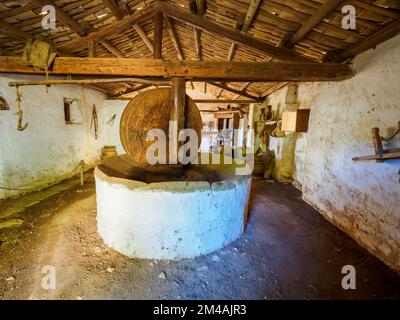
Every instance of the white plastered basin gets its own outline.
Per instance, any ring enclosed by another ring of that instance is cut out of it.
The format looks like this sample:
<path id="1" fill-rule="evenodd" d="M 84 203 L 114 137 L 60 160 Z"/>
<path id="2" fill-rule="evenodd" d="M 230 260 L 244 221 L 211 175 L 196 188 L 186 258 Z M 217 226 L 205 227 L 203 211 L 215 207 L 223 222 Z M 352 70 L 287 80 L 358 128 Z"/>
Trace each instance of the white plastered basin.
<path id="1" fill-rule="evenodd" d="M 213 166 L 212 171 L 218 174 L 218 178 L 212 182 L 204 181 L 197 175 L 193 181 L 166 181 L 150 183 L 132 179 L 127 172 L 132 170 L 126 163 L 123 156 L 114 158 L 109 166 L 100 166 L 95 169 L 97 204 L 97 221 L 99 234 L 108 246 L 127 256 L 134 258 L 155 259 L 175 259 L 190 258 L 211 252 L 225 246 L 240 236 L 244 230 L 251 183 L 251 176 L 236 176 L 232 170 L 228 170 L 226 166 L 221 166 L 221 170 Z"/>

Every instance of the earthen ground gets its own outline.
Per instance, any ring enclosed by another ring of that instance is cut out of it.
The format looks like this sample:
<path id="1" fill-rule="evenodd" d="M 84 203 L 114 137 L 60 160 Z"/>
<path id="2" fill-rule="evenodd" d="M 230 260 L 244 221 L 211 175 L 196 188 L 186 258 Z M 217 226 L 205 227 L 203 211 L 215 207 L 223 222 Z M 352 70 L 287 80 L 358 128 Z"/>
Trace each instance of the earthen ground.
<path id="1" fill-rule="evenodd" d="M 90 178 L 83 187 L 77 186 L 47 198 L 10 218 L 25 220 L 20 227 L 0 229 L 0 299 L 353 299 L 357 298 L 368 299 L 400 299 L 400 277 L 338 229 L 330 224 L 318 213 L 301 199 L 301 193 L 292 186 L 258 178 L 253 179 L 249 224 L 244 235 L 229 246 L 205 256 L 180 261 L 162 262 L 147 260 L 130 259 L 106 247 L 96 232 L 96 204 L 94 179 Z M 357 290 L 343 290 L 341 286 L 341 268 L 348 264 L 354 265 L 357 272 Z M 42 288 L 42 267 L 50 264 L 56 268 L 56 290 L 46 290 Z"/>

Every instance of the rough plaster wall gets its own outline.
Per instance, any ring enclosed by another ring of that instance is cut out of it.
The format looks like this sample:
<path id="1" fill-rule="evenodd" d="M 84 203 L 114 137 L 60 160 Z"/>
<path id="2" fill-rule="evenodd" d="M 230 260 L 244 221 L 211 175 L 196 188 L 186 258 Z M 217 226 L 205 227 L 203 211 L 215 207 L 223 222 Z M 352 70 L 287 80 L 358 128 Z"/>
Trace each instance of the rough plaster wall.
<path id="1" fill-rule="evenodd" d="M 22 96 L 23 121 L 30 124 L 24 132 L 17 132 L 17 108 L 15 100 L 15 88 L 8 87 L 8 82 L 13 81 L 35 79 L 42 79 L 42 77 L 13 75 L 4 75 L 0 75 L 0 95 L 5 98 L 10 106 L 10 110 L 0 112 L 0 185 L 16 188 L 22 187 L 27 188 L 44 185 L 71 171 L 82 159 L 90 165 L 98 159 L 103 144 L 101 139 L 104 129 L 100 116 L 103 105 L 104 95 L 100 92 L 75 85 L 51 86 L 46 93 L 46 87 L 38 86 L 21 87 L 20 92 Z M 72 118 L 77 124 L 65 125 L 63 97 L 80 99 L 73 109 Z M 94 140 L 94 130 L 90 128 L 91 114 L 93 105 L 95 103 L 99 117 L 99 129 L 100 139 Z M 16 195 L 22 192 L 0 190 L 0 199 Z"/>
<path id="2" fill-rule="evenodd" d="M 352 162 L 353 156 L 374 154 L 370 134 L 372 127 L 380 127 L 382 136 L 390 136 L 400 119 L 400 92 L 399 88 L 400 78 L 400 35 L 361 55 L 354 59 L 354 66 L 357 73 L 353 78 L 342 82 L 303 84 L 299 86 L 299 100 L 300 108 L 311 108 L 311 113 L 308 133 L 304 135 L 307 142 L 305 148 L 296 143 L 296 168 L 300 158 L 304 160 L 304 170 L 295 171 L 295 178 L 302 181 L 304 199 L 319 210 L 327 218 L 394 269 L 400 272 L 400 187 L 399 178 L 400 160 L 390 160 L 383 163 L 367 162 Z M 398 136 L 390 143 L 384 148 L 400 148 L 400 137 Z M 303 155 L 299 155 L 299 150 L 303 150 Z"/>
<path id="3" fill-rule="evenodd" d="M 120 126 L 120 122 L 123 111 L 128 103 L 130 101 L 122 100 L 105 100 L 104 103 L 102 118 L 102 124 L 105 129 L 102 138 L 104 145 L 111 146 L 116 146 L 118 154 L 124 154 L 125 152 L 122 145 L 119 132 Z M 115 113 L 116 117 L 113 124 L 106 124 L 112 118 Z"/>

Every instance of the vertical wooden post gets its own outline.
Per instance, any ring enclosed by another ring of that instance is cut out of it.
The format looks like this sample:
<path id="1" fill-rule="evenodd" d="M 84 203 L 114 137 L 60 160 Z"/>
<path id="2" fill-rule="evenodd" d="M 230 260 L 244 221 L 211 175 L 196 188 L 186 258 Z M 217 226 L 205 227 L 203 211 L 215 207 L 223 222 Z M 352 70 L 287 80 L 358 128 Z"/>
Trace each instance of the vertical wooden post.
<path id="1" fill-rule="evenodd" d="M 182 129 L 184 129 L 185 123 L 185 115 L 186 93 L 186 82 L 184 78 L 179 78 L 175 77 L 173 80 L 173 97 L 174 101 L 173 108 L 171 115 L 171 121 L 177 121 L 178 133 Z"/>
<path id="2" fill-rule="evenodd" d="M 162 57 L 162 46 L 163 28 L 162 30 L 163 22 L 163 15 L 161 11 L 160 11 L 155 14 L 154 19 L 154 27 L 153 48 L 153 58 L 157 59 L 161 59 Z"/>
<path id="3" fill-rule="evenodd" d="M 169 137 L 169 164 L 176 164 L 179 162 L 178 155 L 178 151 L 183 142 L 178 142 L 179 134 L 180 130 L 184 129 L 185 123 L 186 86 L 185 79 L 174 77 L 172 83 L 173 81 L 173 105 L 170 116 Z"/>
<path id="4" fill-rule="evenodd" d="M 371 134 L 372 136 L 373 144 L 375 152 L 376 155 L 380 155 L 384 153 L 384 151 L 380 135 L 379 130 L 379 128 L 375 127 L 376 128 L 372 128 Z M 379 160 L 379 159 L 375 161 L 378 162 L 383 162 L 383 160 Z"/>

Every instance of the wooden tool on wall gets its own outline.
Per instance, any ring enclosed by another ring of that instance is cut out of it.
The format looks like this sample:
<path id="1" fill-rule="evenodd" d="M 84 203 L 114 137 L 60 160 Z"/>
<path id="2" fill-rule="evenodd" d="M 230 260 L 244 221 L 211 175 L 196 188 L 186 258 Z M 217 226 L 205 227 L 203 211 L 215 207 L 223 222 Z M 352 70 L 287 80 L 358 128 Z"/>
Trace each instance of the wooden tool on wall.
<path id="1" fill-rule="evenodd" d="M 390 149 L 384 150 L 383 146 L 382 141 L 389 141 L 395 137 L 396 135 L 400 133 L 400 122 L 399 120 L 397 129 L 392 136 L 388 138 L 384 138 L 380 136 L 379 130 L 380 129 L 376 127 L 372 128 L 371 134 L 372 138 L 373 146 L 375 151 L 375 155 L 361 156 L 352 158 L 353 161 L 361 161 L 374 160 L 378 163 L 386 160 L 393 159 L 400 159 L 400 148 Z"/>

